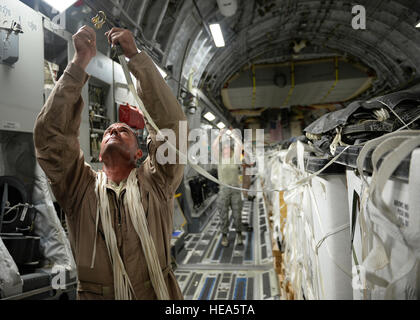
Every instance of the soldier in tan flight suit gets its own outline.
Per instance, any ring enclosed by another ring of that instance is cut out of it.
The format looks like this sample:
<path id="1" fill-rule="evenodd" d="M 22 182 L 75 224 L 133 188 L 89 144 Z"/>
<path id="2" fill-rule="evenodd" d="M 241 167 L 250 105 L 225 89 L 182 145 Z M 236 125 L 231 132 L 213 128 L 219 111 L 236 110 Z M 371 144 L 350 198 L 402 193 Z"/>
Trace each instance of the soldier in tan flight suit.
<path id="1" fill-rule="evenodd" d="M 240 188 L 240 182 L 239 177 L 240 175 L 240 164 L 236 163 L 235 154 L 235 145 L 240 145 L 234 138 L 230 138 L 226 130 L 222 129 L 212 145 L 213 155 L 218 154 L 218 176 L 219 180 L 229 186 Z M 221 222 L 221 230 L 222 236 L 221 245 L 225 247 L 229 247 L 228 231 L 229 233 L 229 210 L 231 207 L 234 220 L 234 225 L 237 235 L 237 245 L 243 245 L 242 232 L 242 219 L 241 215 L 242 209 L 241 191 L 237 190 L 222 185 L 219 190 L 217 202 L 217 205 Z M 222 140 L 222 136 L 230 141 L 228 144 L 223 145 Z M 218 146 L 222 144 L 221 148 Z"/>
<path id="2" fill-rule="evenodd" d="M 248 201 L 252 201 L 255 199 L 255 195 L 250 195 L 250 190 L 249 190 L 252 184 L 252 168 L 255 167 L 255 161 L 251 163 L 250 158 L 250 156 L 243 149 L 242 154 L 243 158 L 242 165 L 242 180 L 243 178 L 242 184 L 243 189 L 247 189 L 243 191 L 244 199 L 248 199 Z"/>
<path id="3" fill-rule="evenodd" d="M 96 232 L 95 220 L 97 216 L 98 201 L 95 186 L 98 174 L 85 162 L 78 140 L 82 111 L 84 104 L 81 95 L 82 89 L 89 77 L 85 71 L 88 64 L 96 54 L 96 34 L 92 28 L 84 26 L 72 37 L 76 52 L 72 61 L 66 69 L 40 113 L 35 124 L 34 135 L 37 159 L 49 178 L 54 195 L 66 214 L 69 230 L 70 243 L 76 261 L 79 281 L 78 292 L 78 299 L 116 299 L 112 264 L 101 222 Z M 184 166 L 179 164 L 160 165 L 156 160 L 156 149 L 164 142 L 156 141 L 156 131 L 146 123 L 149 133 L 148 142 L 149 156 L 140 167 L 136 169 L 136 161 L 142 154 L 138 147 L 136 137 L 126 124 L 113 124 L 106 130 L 101 146 L 100 158 L 107 181 L 105 193 L 108 197 L 112 227 L 121 260 L 131 284 L 133 299 L 157 299 L 156 292 L 152 285 L 143 249 L 132 222 L 128 216 L 128 209 L 125 204 L 127 179 L 134 170 L 141 197 L 141 201 L 147 221 L 147 226 L 156 249 L 159 262 L 170 299 L 184 299 L 171 268 L 170 244 L 173 222 L 174 194 L 182 179 Z M 114 28 L 105 34 L 112 44 L 120 44 L 126 57 L 129 59 L 128 67 L 138 81 L 137 85 L 139 95 L 152 118 L 160 129 L 171 129 L 178 135 L 179 122 L 187 120 L 175 97 L 149 57 L 143 52 L 139 53 L 130 30 Z M 90 264 L 94 256 L 94 265 Z"/>

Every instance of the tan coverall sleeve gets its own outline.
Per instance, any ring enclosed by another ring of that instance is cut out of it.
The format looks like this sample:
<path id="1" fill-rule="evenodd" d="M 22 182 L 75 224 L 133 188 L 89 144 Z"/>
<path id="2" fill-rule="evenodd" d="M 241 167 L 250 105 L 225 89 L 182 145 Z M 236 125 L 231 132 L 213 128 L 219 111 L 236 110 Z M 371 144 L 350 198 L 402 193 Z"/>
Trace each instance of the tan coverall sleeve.
<path id="1" fill-rule="evenodd" d="M 85 162 L 78 138 L 82 112 L 84 104 L 81 95 L 82 88 L 88 79 L 88 76 L 83 69 L 71 62 L 67 67 L 38 116 L 34 130 L 34 140 L 37 160 L 49 179 L 56 199 L 67 215 L 71 215 L 74 204 L 80 201 L 89 182 L 95 178 L 95 173 Z"/>
<path id="2" fill-rule="evenodd" d="M 176 136 L 176 146 L 179 151 L 179 140 L 188 138 L 179 136 L 179 131 L 180 121 L 186 121 L 186 118 L 176 98 L 149 56 L 144 51 L 131 58 L 128 64 L 130 70 L 137 80 L 137 91 L 147 110 L 159 129 L 169 129 L 173 130 Z M 179 158 L 177 158 L 176 164 L 167 164 L 161 165 L 156 160 L 156 153 L 160 145 L 164 144 L 166 141 L 157 141 L 156 136 L 156 132 L 146 120 L 146 126 L 149 133 L 148 141 L 149 157 L 149 161 L 150 169 L 160 185 L 167 185 L 171 193 L 175 192 L 183 176 L 184 165 L 179 164 Z"/>

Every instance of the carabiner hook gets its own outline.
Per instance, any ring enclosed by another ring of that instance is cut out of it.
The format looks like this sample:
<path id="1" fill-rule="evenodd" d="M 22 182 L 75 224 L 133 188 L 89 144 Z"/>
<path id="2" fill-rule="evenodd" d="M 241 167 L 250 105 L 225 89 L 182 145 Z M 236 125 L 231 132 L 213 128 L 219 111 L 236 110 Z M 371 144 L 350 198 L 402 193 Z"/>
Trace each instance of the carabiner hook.
<path id="1" fill-rule="evenodd" d="M 97 15 L 91 19 L 92 23 L 94 24 L 95 28 L 99 30 L 100 29 L 102 28 L 103 24 L 105 24 L 106 20 L 106 16 L 104 12 L 103 11 L 99 11 Z"/>

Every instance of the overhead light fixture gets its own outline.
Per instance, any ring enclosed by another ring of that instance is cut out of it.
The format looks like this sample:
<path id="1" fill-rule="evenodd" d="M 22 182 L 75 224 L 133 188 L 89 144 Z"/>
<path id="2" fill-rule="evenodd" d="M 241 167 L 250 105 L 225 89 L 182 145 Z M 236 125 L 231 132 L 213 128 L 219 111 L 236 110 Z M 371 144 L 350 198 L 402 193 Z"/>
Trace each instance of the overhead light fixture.
<path id="1" fill-rule="evenodd" d="M 420 21 L 416 26 L 416 28 L 420 28 Z"/>
<path id="2" fill-rule="evenodd" d="M 42 0 L 54 9 L 61 13 L 62 12 L 63 12 L 75 3 L 78 0 Z"/>
<path id="3" fill-rule="evenodd" d="M 216 118 L 211 112 L 207 112 L 204 116 L 204 118 L 211 122 L 215 120 Z"/>
<path id="4" fill-rule="evenodd" d="M 225 43 L 220 24 L 212 24 L 209 26 L 212 34 L 213 39 L 215 43 L 216 47 L 224 47 L 225 45 Z"/>
<path id="5" fill-rule="evenodd" d="M 221 129 L 225 128 L 226 127 L 224 123 L 223 122 L 219 122 L 217 125 L 218 128 Z"/>
<path id="6" fill-rule="evenodd" d="M 232 133 L 232 131 L 231 130 L 227 130 L 226 133 L 226 134 L 230 136 Z"/>

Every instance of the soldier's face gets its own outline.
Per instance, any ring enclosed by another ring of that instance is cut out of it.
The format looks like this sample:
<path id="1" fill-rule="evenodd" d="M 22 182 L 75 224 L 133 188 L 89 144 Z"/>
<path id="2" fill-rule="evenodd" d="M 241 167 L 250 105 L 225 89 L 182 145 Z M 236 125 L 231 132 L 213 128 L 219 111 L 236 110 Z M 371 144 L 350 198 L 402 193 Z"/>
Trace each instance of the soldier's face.
<path id="1" fill-rule="evenodd" d="M 136 138 L 134 134 L 131 130 L 126 124 L 121 123 L 117 123 L 112 125 L 105 131 L 101 145 L 100 160 L 102 160 L 103 155 L 109 152 L 117 152 L 125 157 L 129 158 L 134 161 L 141 157 L 141 151 L 138 147 L 138 143 Z"/>

